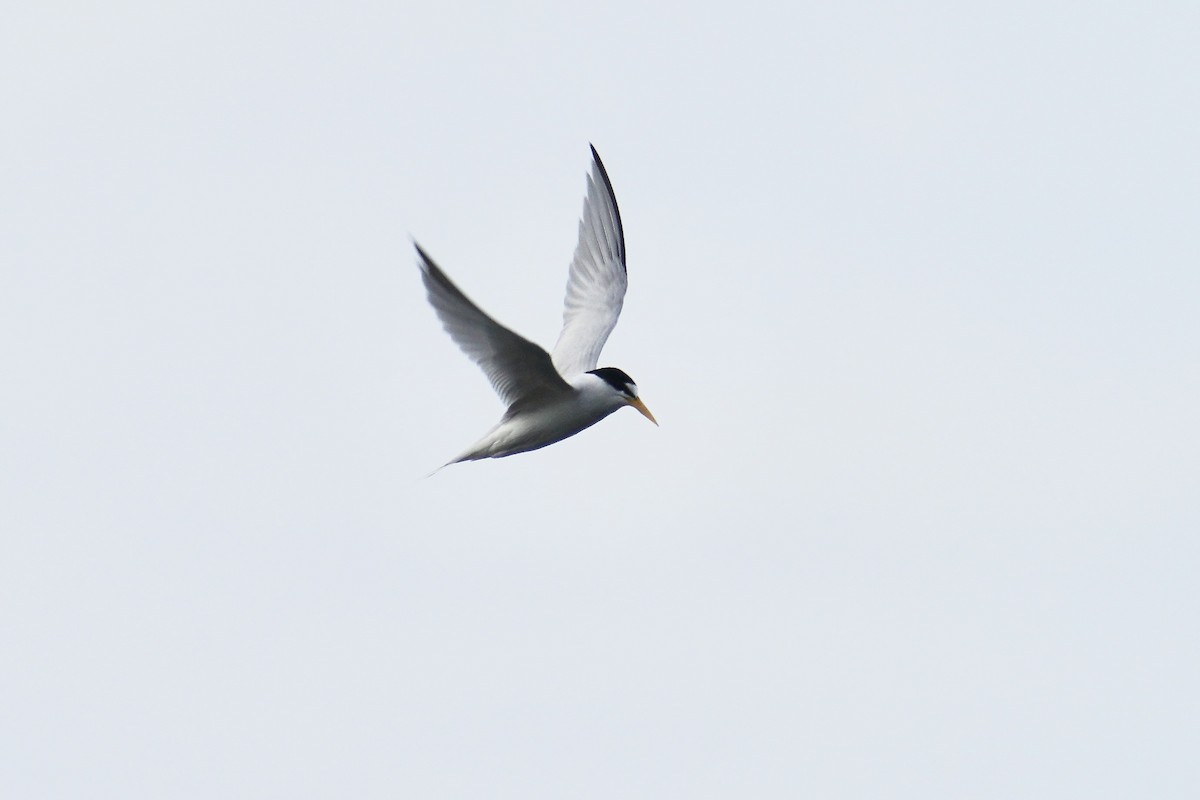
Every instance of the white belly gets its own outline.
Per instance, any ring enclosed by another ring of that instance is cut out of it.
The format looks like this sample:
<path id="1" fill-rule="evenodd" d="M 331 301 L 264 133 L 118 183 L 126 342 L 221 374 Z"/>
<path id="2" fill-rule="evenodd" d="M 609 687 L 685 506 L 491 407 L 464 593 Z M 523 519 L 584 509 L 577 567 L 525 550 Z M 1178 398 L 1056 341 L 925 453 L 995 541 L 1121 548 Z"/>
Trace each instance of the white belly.
<path id="1" fill-rule="evenodd" d="M 613 393 L 588 384 L 576 384 L 577 390 L 553 402 L 531 409 L 507 415 L 490 432 L 449 463 L 487 458 L 497 458 L 541 448 L 576 434 L 600 421 L 623 406 L 625 402 Z"/>

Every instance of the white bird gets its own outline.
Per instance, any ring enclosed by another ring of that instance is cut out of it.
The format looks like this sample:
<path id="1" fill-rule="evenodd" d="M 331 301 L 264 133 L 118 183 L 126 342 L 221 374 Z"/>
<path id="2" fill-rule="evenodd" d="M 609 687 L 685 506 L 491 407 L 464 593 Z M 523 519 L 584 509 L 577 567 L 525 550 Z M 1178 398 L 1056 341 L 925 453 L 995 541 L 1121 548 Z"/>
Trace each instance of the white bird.
<path id="1" fill-rule="evenodd" d="M 622 225 L 611 182 L 596 150 L 592 147 L 593 162 L 579 228 L 579 237 L 568 277 L 562 330 L 552 353 L 502 326 L 477 307 L 451 281 L 420 246 L 414 243 L 428 297 L 448 334 L 483 371 L 508 409 L 498 423 L 476 442 L 444 465 L 487 458 L 498 458 L 541 448 L 576 434 L 625 406 L 633 407 L 657 425 L 656 420 L 640 398 L 635 382 L 622 370 L 611 367 L 597 368 L 598 357 L 620 314 L 627 285 L 626 258 Z"/>

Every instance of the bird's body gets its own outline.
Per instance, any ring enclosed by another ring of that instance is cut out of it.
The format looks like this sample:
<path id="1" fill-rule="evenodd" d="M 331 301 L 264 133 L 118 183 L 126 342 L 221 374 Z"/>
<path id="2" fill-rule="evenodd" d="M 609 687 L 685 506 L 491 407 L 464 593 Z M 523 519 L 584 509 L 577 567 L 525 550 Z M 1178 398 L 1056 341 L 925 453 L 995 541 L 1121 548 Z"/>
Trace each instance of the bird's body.
<path id="1" fill-rule="evenodd" d="M 585 373 L 571 380 L 570 392 L 551 396 L 539 401 L 513 405 L 506 412 L 499 423 L 478 441 L 450 462 L 497 458 L 538 449 L 570 437 L 595 424 L 626 405 L 604 380 L 590 373 Z"/>
<path id="2" fill-rule="evenodd" d="M 579 230 L 579 240 L 569 273 L 562 331 L 552 354 L 496 322 L 471 302 L 449 279 L 419 245 L 416 249 L 429 300 L 451 337 L 481 367 L 508 408 L 499 422 L 482 438 L 448 463 L 503 457 L 541 448 L 581 432 L 627 404 L 655 421 L 638 396 L 636 384 L 623 371 L 611 367 L 596 369 L 598 357 L 621 312 L 627 281 L 623 230 L 613 191 L 603 164 L 593 147 L 593 167 Z"/>

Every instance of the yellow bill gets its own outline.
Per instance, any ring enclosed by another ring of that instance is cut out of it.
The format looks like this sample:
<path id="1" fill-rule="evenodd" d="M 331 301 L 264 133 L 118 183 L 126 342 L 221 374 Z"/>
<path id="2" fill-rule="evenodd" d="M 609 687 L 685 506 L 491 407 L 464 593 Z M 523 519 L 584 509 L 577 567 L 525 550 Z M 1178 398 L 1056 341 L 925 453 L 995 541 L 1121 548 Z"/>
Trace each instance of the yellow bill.
<path id="1" fill-rule="evenodd" d="M 649 410 L 640 398 L 633 398 L 628 401 L 628 404 L 636 409 L 649 420 L 657 426 L 658 424 L 652 413 Z"/>

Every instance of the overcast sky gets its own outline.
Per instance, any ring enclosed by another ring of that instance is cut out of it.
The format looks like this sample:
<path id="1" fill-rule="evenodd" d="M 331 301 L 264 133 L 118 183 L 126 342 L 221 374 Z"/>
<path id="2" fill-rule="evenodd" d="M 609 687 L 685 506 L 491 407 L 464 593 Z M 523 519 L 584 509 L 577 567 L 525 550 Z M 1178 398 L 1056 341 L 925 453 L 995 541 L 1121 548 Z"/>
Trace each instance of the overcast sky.
<path id="1" fill-rule="evenodd" d="M 1200 795 L 1200 588 L 1200 11 L 1194 3 L 616 3 L 438 3 L 26 3 L 5 12 L 0 59 L 0 795 L 15 798 L 1192 798 Z M 624 217 L 631 280 L 623 317 L 600 361 L 632 374 L 661 429 L 629 409 L 548 450 L 426 474 L 488 430 L 503 410 L 484 378 L 444 334 L 423 296 L 411 236 L 491 315 L 545 347 L 555 342 L 592 142 L 604 158 Z"/>

